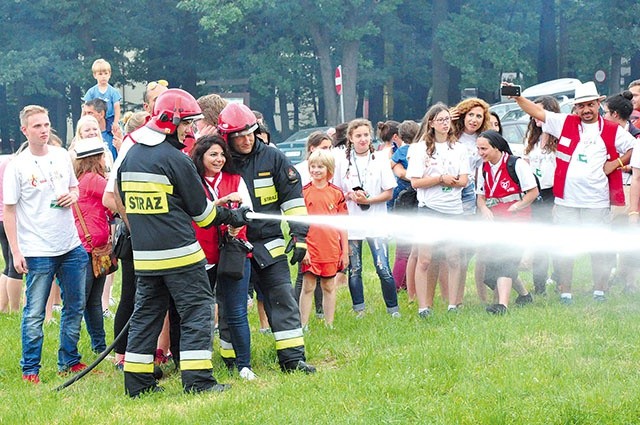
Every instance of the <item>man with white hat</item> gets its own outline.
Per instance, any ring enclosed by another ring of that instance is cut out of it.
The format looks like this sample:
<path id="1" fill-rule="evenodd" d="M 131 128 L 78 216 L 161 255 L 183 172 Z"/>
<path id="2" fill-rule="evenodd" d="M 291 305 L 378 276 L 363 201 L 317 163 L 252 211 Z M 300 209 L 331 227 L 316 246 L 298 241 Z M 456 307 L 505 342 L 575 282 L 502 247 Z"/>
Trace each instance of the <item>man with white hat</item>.
<path id="1" fill-rule="evenodd" d="M 532 117 L 543 122 L 542 131 L 558 138 L 556 153 L 556 168 L 553 191 L 555 196 L 554 222 L 558 224 L 608 226 L 611 218 L 611 205 L 625 205 L 622 181 L 621 168 L 628 163 L 636 140 L 626 131 L 614 123 L 604 120 L 599 114 L 600 102 L 606 96 L 600 96 L 594 82 L 590 81 L 576 87 L 574 101 L 574 114 L 556 113 L 544 110 L 542 106 L 520 96 L 514 98 L 520 107 Z M 603 302 L 609 274 L 615 260 L 612 254 L 592 253 L 592 271 L 594 283 L 594 299 Z M 566 256 L 558 256 L 554 262 L 562 303 L 570 304 L 572 299 L 571 288 L 574 259 Z"/>

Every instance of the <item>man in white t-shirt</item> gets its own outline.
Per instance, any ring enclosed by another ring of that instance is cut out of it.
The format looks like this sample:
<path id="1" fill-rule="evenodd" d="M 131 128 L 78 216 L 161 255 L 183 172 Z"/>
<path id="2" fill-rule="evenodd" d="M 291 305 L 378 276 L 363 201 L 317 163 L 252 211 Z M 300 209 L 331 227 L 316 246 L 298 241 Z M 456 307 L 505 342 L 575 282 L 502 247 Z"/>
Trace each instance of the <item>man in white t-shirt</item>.
<path id="1" fill-rule="evenodd" d="M 544 110 L 541 105 L 520 96 L 514 98 L 521 108 L 532 117 L 543 122 L 542 131 L 550 134 L 558 138 L 554 184 L 555 205 L 554 210 L 554 223 L 577 226 L 585 225 L 608 226 L 611 218 L 611 204 L 624 205 L 621 168 L 629 162 L 635 140 L 630 134 L 616 124 L 603 119 L 599 114 L 600 103 L 604 96 L 599 96 L 594 82 L 587 82 L 576 87 L 574 102 L 574 114 L 560 114 Z M 594 300 L 604 301 L 608 277 L 615 260 L 612 254 L 592 253 L 592 271 L 594 283 Z M 572 298 L 571 289 L 574 259 L 567 256 L 557 256 L 554 262 L 556 274 L 559 282 L 562 302 L 569 304 Z"/>
<path id="2" fill-rule="evenodd" d="M 85 278 L 88 258 L 78 236 L 71 207 L 79 198 L 78 184 L 67 150 L 49 145 L 50 123 L 47 110 L 41 106 L 29 105 L 20 112 L 21 130 L 28 140 L 28 148 L 19 154 L 7 167 L 4 178 L 3 190 L 4 198 L 4 225 L 13 256 L 16 270 L 21 273 L 26 273 L 26 299 L 21 326 L 22 330 L 22 357 L 20 362 L 23 374 L 22 379 L 28 382 L 38 383 L 43 339 L 43 324 L 45 316 L 45 307 L 55 275 L 62 290 L 63 307 L 60 324 L 60 346 L 58 352 L 58 373 L 78 372 L 86 368 L 77 349 L 85 300 Z"/>

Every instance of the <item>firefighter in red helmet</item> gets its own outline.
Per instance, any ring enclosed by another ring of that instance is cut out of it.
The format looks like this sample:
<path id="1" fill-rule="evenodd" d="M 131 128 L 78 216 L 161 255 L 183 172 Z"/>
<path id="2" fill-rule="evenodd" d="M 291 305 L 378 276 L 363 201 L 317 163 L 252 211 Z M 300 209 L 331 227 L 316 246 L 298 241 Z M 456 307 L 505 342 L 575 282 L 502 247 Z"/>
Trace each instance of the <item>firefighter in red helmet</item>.
<path id="1" fill-rule="evenodd" d="M 245 226 L 247 209 L 231 210 L 213 205 L 204 192 L 194 164 L 191 159 L 182 153 L 184 137 L 190 132 L 192 122 L 202 116 L 200 108 L 192 95 L 180 89 L 169 89 L 160 95 L 155 104 L 154 115 L 145 126 L 130 134 L 136 143 L 131 147 L 117 172 L 117 187 L 121 203 L 118 208 L 130 227 L 137 284 L 136 303 L 131 320 L 124 366 L 125 392 L 134 398 L 141 393 L 160 390 L 153 375 L 155 347 L 171 295 L 181 318 L 180 368 L 184 392 L 224 391 L 228 386 L 217 383 L 212 374 L 212 313 L 213 297 L 205 270 L 205 256 L 195 237 L 192 221 L 203 227 L 225 223 L 238 227 Z"/>
<path id="2" fill-rule="evenodd" d="M 253 245 L 252 272 L 257 277 L 256 282 L 264 297 L 264 305 L 275 340 L 280 367 L 284 371 L 300 371 L 313 374 L 316 368 L 306 363 L 303 336 L 298 307 L 293 294 L 286 254 L 292 251 L 291 265 L 302 261 L 306 252 L 306 237 L 309 226 L 293 222 L 289 223 L 291 239 L 287 247 L 279 222 L 270 220 L 256 220 L 247 225 L 247 238 Z M 245 105 L 233 103 L 226 106 L 219 115 L 218 130 L 229 146 L 235 163 L 248 187 L 255 211 L 270 214 L 307 215 L 299 174 L 285 155 L 279 150 L 256 141 L 255 132 L 259 127 L 254 113 Z"/>

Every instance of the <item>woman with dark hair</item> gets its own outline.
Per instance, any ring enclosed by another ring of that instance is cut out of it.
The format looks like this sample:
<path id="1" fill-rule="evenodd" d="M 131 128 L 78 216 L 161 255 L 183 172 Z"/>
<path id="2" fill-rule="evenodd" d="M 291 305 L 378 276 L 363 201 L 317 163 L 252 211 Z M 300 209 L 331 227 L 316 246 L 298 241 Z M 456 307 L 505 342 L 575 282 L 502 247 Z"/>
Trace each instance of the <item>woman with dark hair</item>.
<path id="1" fill-rule="evenodd" d="M 490 111 L 490 123 L 491 129 L 495 130 L 496 131 L 500 134 L 502 134 L 502 128 L 501 121 L 499 116 L 496 112 L 492 111 Z"/>
<path id="2" fill-rule="evenodd" d="M 212 289 L 216 295 L 220 337 L 220 353 L 227 367 L 231 369 L 236 366 L 242 379 L 251 380 L 256 378 L 250 366 L 250 333 L 247 314 L 247 297 L 251 268 L 249 259 L 245 257 L 243 277 L 236 281 L 217 274 L 217 270 L 222 240 L 228 238 L 236 238 L 246 242 L 246 227 L 236 228 L 224 225 L 205 229 L 194 224 L 197 239 L 206 255 L 207 261 L 206 269 Z M 251 199 L 246 184 L 240 175 L 235 172 L 232 159 L 226 143 L 223 138 L 217 135 L 209 135 L 199 138 L 192 150 L 190 155 L 203 182 L 204 187 L 210 199 L 214 200 L 215 205 L 229 205 L 236 209 L 240 204 L 252 208 Z"/>
<path id="3" fill-rule="evenodd" d="M 402 141 L 399 135 L 398 130 L 400 123 L 393 120 L 386 121 L 377 123 L 378 137 L 382 142 L 378 149 L 380 151 L 387 154 L 389 158 L 394 154 L 398 147 L 402 145 Z"/>
<path id="4" fill-rule="evenodd" d="M 450 113 L 446 105 L 439 103 L 429 109 L 422 120 L 416 142 L 410 146 L 408 155 L 408 165 L 406 176 L 411 179 L 411 184 L 417 191 L 419 213 L 438 218 L 462 217 L 463 211 L 461 192 L 468 182 L 469 164 L 465 148 L 458 144 L 452 130 Z M 418 255 L 415 282 L 419 316 L 425 318 L 431 315 L 438 274 L 429 269 L 439 262 L 437 257 L 441 255 L 445 258 L 448 272 L 447 289 L 442 290 L 443 294 L 447 291 L 448 311 L 456 311 L 461 262 L 459 245 L 448 243 L 439 243 L 435 244 L 422 244 L 417 247 Z"/>
<path id="5" fill-rule="evenodd" d="M 640 138 L 640 130 L 631 123 L 630 118 L 634 109 L 632 103 L 633 93 L 627 90 L 621 93 L 607 97 L 602 103 L 604 111 L 604 118 L 608 120 L 616 123 L 627 131 L 636 138 Z M 624 283 L 624 291 L 628 293 L 637 291 L 636 284 L 636 278 L 640 272 L 639 268 L 637 255 L 625 251 L 618 254 L 618 264 L 615 273 L 615 277 Z M 632 163 L 621 167 L 626 200 L 631 200 L 630 193 L 630 186 L 633 182 L 632 171 Z M 628 212 L 627 207 L 632 211 L 635 211 L 634 202 L 628 201 L 626 207 L 613 207 L 613 219 L 618 220 L 621 215 Z M 626 162 L 623 157 L 621 161 Z"/>
<path id="6" fill-rule="evenodd" d="M 485 220 L 517 220 L 528 221 L 531 217 L 531 204 L 538 195 L 537 183 L 528 163 L 519 157 L 515 162 L 515 177 L 510 174 L 508 163 L 512 153 L 507 141 L 497 131 L 489 130 L 480 134 L 477 141 L 478 153 L 484 162 L 478 175 L 477 198 L 478 211 Z M 498 302 L 487 307 L 487 312 L 494 314 L 504 314 L 508 308 L 510 293 L 513 285 L 519 294 L 516 304 L 531 302 L 531 296 L 522 285 L 518 284 L 518 266 L 523 255 L 512 247 L 492 245 L 488 248 L 484 280 L 486 285 L 497 291 Z"/>
<path id="7" fill-rule="evenodd" d="M 539 180 L 540 188 L 539 200 L 532 205 L 532 219 L 537 222 L 549 224 L 553 222 L 552 214 L 554 202 L 553 187 L 556 164 L 556 151 L 558 141 L 556 137 L 542 131 L 542 122 L 532 117 L 529 122 L 525 139 L 524 159 L 529 163 L 532 170 Z M 545 294 L 547 281 L 549 277 L 549 269 L 550 261 L 548 252 L 536 251 L 531 259 L 531 263 L 533 271 L 534 290 L 537 295 Z M 556 99 L 550 96 L 542 96 L 533 102 L 542 105 L 545 110 L 555 112 L 560 112 L 560 107 Z"/>

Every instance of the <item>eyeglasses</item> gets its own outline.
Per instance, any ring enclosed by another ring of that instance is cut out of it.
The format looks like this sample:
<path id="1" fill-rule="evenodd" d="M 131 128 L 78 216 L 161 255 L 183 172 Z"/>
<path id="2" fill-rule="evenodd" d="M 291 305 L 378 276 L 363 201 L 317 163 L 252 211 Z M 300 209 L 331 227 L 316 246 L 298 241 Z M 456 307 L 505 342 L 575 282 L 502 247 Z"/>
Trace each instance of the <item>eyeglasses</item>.
<path id="1" fill-rule="evenodd" d="M 432 120 L 439 124 L 443 124 L 448 123 L 452 120 L 451 119 L 450 117 L 447 117 L 443 118 L 436 119 Z"/>
<path id="2" fill-rule="evenodd" d="M 158 80 L 156 81 L 152 81 L 147 84 L 147 91 L 153 90 L 160 85 L 161 86 L 168 87 L 168 83 L 169 84 L 167 80 Z"/>

